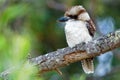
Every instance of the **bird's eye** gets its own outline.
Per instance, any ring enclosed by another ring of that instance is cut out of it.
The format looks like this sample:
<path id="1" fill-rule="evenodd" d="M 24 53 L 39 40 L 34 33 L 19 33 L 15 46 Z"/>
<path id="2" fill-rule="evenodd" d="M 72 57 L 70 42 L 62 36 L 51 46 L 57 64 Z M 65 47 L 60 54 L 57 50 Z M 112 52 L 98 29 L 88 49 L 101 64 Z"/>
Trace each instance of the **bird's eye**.
<path id="1" fill-rule="evenodd" d="M 69 17 L 73 19 L 77 19 L 77 15 L 69 15 Z"/>

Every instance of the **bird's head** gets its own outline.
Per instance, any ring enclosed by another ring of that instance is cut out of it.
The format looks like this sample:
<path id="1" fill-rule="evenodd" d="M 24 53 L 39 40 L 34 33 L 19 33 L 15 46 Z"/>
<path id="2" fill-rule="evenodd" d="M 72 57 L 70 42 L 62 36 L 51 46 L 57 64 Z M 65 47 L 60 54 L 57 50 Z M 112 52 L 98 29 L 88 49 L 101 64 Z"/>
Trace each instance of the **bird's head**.
<path id="1" fill-rule="evenodd" d="M 64 17 L 59 18 L 60 23 L 61 22 L 65 22 L 71 20 L 80 20 L 85 21 L 90 19 L 89 15 L 88 14 L 85 9 L 84 7 L 83 9 L 83 7 L 79 5 L 80 6 L 74 6 L 66 11 Z"/>

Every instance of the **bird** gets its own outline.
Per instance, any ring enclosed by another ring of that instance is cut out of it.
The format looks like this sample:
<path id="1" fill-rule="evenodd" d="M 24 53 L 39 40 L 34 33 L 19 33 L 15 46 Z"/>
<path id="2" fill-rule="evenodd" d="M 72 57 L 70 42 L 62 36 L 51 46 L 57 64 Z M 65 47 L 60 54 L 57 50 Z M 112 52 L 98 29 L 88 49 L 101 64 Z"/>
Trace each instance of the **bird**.
<path id="1" fill-rule="evenodd" d="M 64 16 L 59 18 L 58 21 L 60 22 L 64 22 L 66 23 L 64 28 L 66 37 L 66 39 L 68 46 L 72 48 L 73 47 L 78 44 L 83 43 L 81 42 L 86 43 L 87 43 L 93 39 L 96 29 L 95 25 L 89 15 L 85 8 L 81 5 L 77 5 L 75 6 L 74 6 L 70 8 L 65 12 Z M 87 74 L 94 73 L 94 69 L 93 58 L 91 58 L 87 59 L 81 60 L 82 67 L 84 72 Z"/>

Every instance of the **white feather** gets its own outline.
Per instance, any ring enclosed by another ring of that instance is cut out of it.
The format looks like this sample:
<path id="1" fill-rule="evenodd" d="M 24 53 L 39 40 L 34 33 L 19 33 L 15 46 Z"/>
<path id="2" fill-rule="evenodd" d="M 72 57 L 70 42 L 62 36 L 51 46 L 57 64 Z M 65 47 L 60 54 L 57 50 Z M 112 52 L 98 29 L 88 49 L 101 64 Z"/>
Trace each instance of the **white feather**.
<path id="1" fill-rule="evenodd" d="M 83 13 L 78 16 L 79 19 L 86 20 L 90 20 L 89 14 L 86 12 Z"/>
<path id="2" fill-rule="evenodd" d="M 80 21 L 70 20 L 66 22 L 65 31 L 67 42 L 69 47 L 73 47 L 77 44 L 81 43 L 82 42 L 87 42 L 92 40 L 92 38 L 89 33 L 86 25 L 86 22 L 82 21 Z"/>

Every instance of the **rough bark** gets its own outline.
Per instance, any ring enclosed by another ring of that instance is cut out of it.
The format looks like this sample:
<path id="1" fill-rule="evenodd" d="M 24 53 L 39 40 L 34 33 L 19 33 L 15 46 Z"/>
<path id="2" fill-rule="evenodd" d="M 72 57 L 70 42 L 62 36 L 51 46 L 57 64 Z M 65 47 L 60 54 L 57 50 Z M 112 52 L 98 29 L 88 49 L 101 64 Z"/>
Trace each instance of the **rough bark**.
<path id="1" fill-rule="evenodd" d="M 46 71 L 55 70 L 59 72 L 61 75 L 61 73 L 58 68 L 65 66 L 78 61 L 89 58 L 93 58 L 100 55 L 101 54 L 114 49 L 120 47 L 120 30 L 115 31 L 117 32 L 113 32 L 106 35 L 104 35 L 87 43 L 88 44 L 83 43 L 79 44 L 72 48 L 68 47 L 60 49 L 59 49 L 56 51 L 48 53 L 44 55 L 39 56 L 35 58 L 30 58 L 29 61 L 34 65 L 38 67 L 39 67 L 40 71 Z M 1 73 L 0 72 L 0 77 L 4 78 L 8 78 L 6 76 L 10 74 L 17 69 L 13 68 L 6 70 Z"/>
<path id="2" fill-rule="evenodd" d="M 44 55 L 39 56 L 35 58 L 30 59 L 30 62 L 39 67 L 40 71 L 44 71 L 55 70 L 58 68 L 65 66 L 78 61 L 88 58 L 94 58 L 95 56 L 99 56 L 101 54 L 105 52 L 110 51 L 116 48 L 120 47 L 120 30 L 115 31 L 117 32 L 113 32 L 106 35 L 104 35 L 87 43 L 88 44 L 83 43 L 79 44 L 72 48 L 68 47 L 61 49 L 56 50 L 58 51 L 51 52 Z"/>

